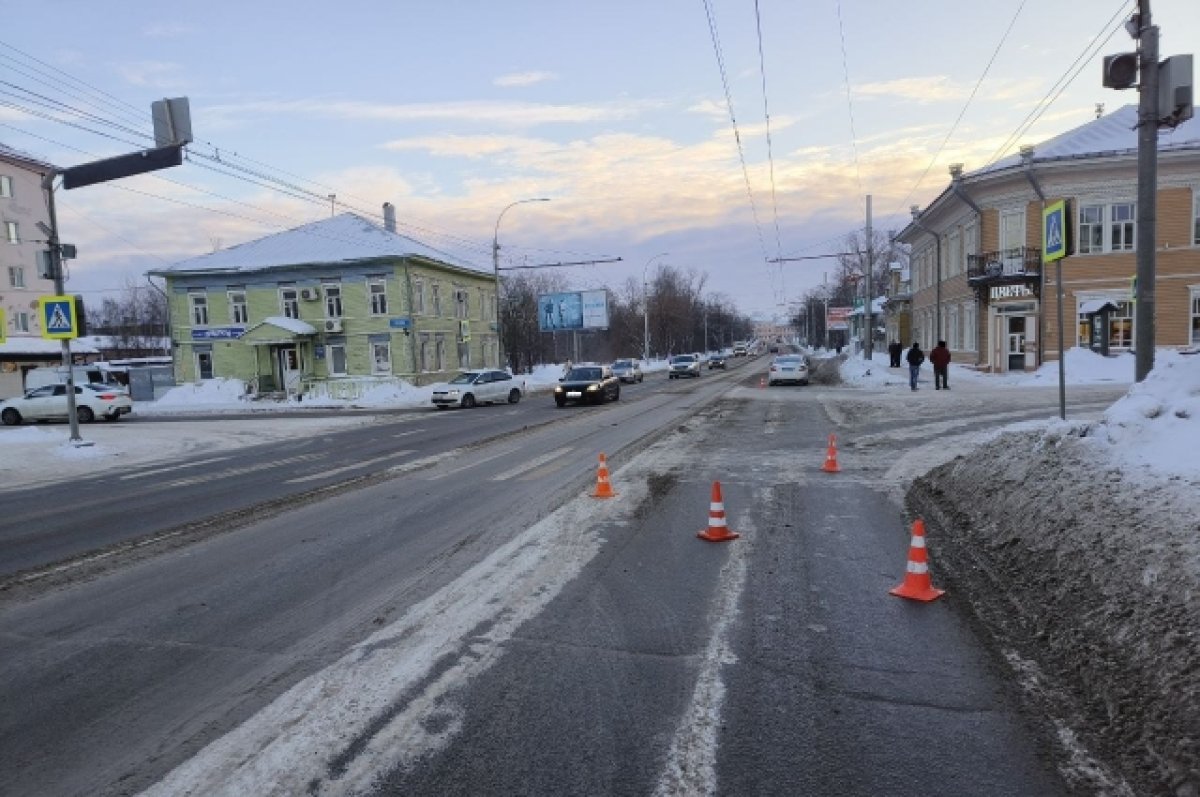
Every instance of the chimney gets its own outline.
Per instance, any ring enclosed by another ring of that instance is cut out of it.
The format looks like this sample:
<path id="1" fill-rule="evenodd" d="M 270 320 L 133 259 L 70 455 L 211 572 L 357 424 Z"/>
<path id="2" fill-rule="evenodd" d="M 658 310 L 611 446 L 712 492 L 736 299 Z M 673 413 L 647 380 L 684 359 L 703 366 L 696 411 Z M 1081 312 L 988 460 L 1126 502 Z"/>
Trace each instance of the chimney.
<path id="1" fill-rule="evenodd" d="M 386 231 L 396 233 L 396 218 L 394 205 L 388 201 L 383 204 L 384 227 Z"/>

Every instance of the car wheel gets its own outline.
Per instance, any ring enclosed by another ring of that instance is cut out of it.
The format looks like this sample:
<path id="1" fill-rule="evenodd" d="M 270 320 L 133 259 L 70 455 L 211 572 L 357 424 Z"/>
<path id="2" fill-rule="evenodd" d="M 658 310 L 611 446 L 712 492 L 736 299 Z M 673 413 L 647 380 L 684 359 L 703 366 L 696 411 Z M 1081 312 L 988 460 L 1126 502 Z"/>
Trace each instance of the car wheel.
<path id="1" fill-rule="evenodd" d="M 444 410 L 447 409 L 447 405 L 441 404 L 437 404 L 439 405 L 435 405 L 436 409 L 440 411 L 440 410 Z"/>
<path id="2" fill-rule="evenodd" d="M 122 413 L 116 412 L 112 413 L 104 416 L 105 421 L 110 422 L 114 422 L 119 421 Z"/>
<path id="3" fill-rule="evenodd" d="M 619 386 L 614 392 L 612 399 L 612 400 L 617 401 L 619 401 L 620 397 L 620 391 Z"/>
<path id="4" fill-rule="evenodd" d="M 508 404 L 516 404 L 520 401 L 521 395 L 519 389 L 514 388 L 510 392 L 508 396 Z"/>
<path id="5" fill-rule="evenodd" d="M 556 397 L 555 400 L 556 405 L 560 408 L 564 407 L 566 403 L 565 399 L 560 397 Z"/>
<path id="6" fill-rule="evenodd" d="M 12 408 L 6 408 L 0 415 L 0 420 L 6 425 L 12 426 L 20 424 L 21 420 L 21 416 L 19 412 Z"/>
<path id="7" fill-rule="evenodd" d="M 463 397 L 461 401 L 461 405 L 463 408 L 470 409 L 476 407 L 476 400 L 472 394 L 468 394 Z"/>
<path id="8" fill-rule="evenodd" d="M 638 379 L 637 377 L 637 382 L 640 383 L 643 381 L 643 375 L 639 374 Z"/>
<path id="9" fill-rule="evenodd" d="M 94 421 L 95 416 L 93 411 L 89 407 L 81 406 L 77 408 L 77 417 L 79 422 L 84 423 L 90 423 Z"/>

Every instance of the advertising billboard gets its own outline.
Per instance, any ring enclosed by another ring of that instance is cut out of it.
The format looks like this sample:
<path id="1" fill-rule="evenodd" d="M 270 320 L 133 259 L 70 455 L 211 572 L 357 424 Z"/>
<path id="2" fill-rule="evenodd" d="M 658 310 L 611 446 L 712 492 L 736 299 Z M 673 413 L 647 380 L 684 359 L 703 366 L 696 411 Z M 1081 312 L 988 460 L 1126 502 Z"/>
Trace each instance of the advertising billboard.
<path id="1" fill-rule="evenodd" d="M 831 331 L 838 330 L 848 330 L 848 320 L 851 310 L 849 307 L 835 307 L 831 306 L 827 307 L 826 318 L 826 328 Z"/>
<path id="2" fill-rule="evenodd" d="M 544 331 L 608 329 L 607 293 L 605 290 L 545 294 L 539 295 L 537 301 L 539 330 Z"/>

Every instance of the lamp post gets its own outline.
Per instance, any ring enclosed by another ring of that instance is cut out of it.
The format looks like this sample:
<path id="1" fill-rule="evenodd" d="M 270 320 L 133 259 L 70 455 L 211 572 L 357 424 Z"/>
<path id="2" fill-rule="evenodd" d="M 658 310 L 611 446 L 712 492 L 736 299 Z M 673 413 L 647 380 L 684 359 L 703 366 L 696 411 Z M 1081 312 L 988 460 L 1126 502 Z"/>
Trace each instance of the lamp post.
<path id="1" fill-rule="evenodd" d="M 503 342 L 500 300 L 499 252 L 498 233 L 501 221 L 507 211 L 516 205 L 534 202 L 548 202 L 550 198 L 528 198 L 511 203 L 502 210 L 497 219 L 494 232 L 493 245 L 493 261 L 495 288 L 495 305 L 497 340 L 497 350 L 498 356 L 497 367 L 503 367 Z"/>
<path id="2" fill-rule="evenodd" d="M 648 313 L 647 276 L 647 270 L 653 261 L 670 253 L 664 252 L 655 255 L 647 261 L 643 269 L 643 282 L 642 280 L 643 294 L 644 334 L 643 343 L 643 361 L 648 363 L 649 359 L 649 336 Z"/>

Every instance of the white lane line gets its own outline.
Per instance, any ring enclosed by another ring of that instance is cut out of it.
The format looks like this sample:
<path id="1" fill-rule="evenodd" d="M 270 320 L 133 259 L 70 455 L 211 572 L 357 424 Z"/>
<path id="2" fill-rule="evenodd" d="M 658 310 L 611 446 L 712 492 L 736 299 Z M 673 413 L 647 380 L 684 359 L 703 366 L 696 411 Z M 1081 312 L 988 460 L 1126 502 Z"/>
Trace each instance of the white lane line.
<path id="1" fill-rule="evenodd" d="M 294 478 L 286 481 L 287 484 L 300 483 L 317 480 L 349 471 L 362 468 L 397 457 L 414 453 L 414 450 L 400 450 L 383 456 L 324 471 L 307 476 Z"/>
<path id="2" fill-rule="evenodd" d="M 571 451 L 572 447 L 564 447 L 555 451 L 549 452 L 541 456 L 529 461 L 509 470 L 491 477 L 490 481 L 503 481 L 522 474 L 528 471 L 538 467 L 564 455 Z"/>
<path id="3" fill-rule="evenodd" d="M 431 474 L 430 479 L 436 480 L 451 476 L 466 470 L 476 467 L 481 464 L 506 456 L 516 453 L 517 449 L 510 449 L 502 451 L 483 457 L 472 459 L 467 463 L 457 467 L 442 471 L 436 474 Z M 461 448 L 454 451 L 461 451 Z"/>
<path id="4" fill-rule="evenodd" d="M 223 456 L 192 462 L 158 468 L 151 470 L 146 470 L 121 476 L 119 480 L 127 480 L 152 476 L 183 469 L 193 467 L 229 460 L 233 456 Z"/>
<path id="5" fill-rule="evenodd" d="M 168 486 L 175 487 L 191 485 L 233 476 L 243 475 L 285 465 L 317 460 L 325 457 L 326 453 L 311 453 L 238 468 L 219 470 L 209 473 L 170 482 Z"/>
<path id="6" fill-rule="evenodd" d="M 425 431 L 424 429 L 417 429 L 409 431 L 393 434 L 392 437 L 396 438 L 403 437 L 419 433 Z"/>

